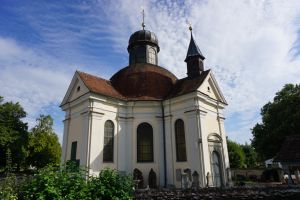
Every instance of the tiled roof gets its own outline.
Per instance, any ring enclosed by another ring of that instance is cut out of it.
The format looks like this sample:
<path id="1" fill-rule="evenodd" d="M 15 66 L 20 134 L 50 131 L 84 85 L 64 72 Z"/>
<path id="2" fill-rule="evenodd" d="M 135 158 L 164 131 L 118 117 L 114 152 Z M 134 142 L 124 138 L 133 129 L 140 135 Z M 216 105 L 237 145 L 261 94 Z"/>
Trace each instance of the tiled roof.
<path id="1" fill-rule="evenodd" d="M 291 136 L 287 136 L 280 150 L 276 156 L 274 160 L 274 161 L 287 162 L 300 162 L 300 135 L 293 135 Z"/>
<path id="2" fill-rule="evenodd" d="M 111 85 L 110 81 L 103 79 L 99 77 L 82 72 L 77 71 L 80 77 L 88 89 L 92 92 L 115 98 L 120 99 L 126 99 Z"/>
<path id="3" fill-rule="evenodd" d="M 207 76 L 209 74 L 210 70 L 206 70 L 201 73 L 199 77 L 192 78 L 192 79 L 187 77 L 179 80 L 177 81 L 168 97 L 168 98 L 172 98 L 173 97 L 178 96 L 192 92 L 197 90 L 201 85 Z"/>
<path id="4" fill-rule="evenodd" d="M 146 64 L 140 64 L 137 66 L 133 66 L 127 67 L 122 69 L 118 72 L 109 80 L 104 79 L 99 77 L 82 72 L 77 71 L 80 77 L 86 86 L 91 92 L 107 96 L 118 99 L 125 100 L 160 100 L 167 99 L 178 96 L 186 94 L 197 90 L 203 82 L 209 73 L 210 70 L 203 71 L 200 76 L 192 79 L 190 78 L 177 79 L 172 73 L 165 69 L 157 66 Z"/>

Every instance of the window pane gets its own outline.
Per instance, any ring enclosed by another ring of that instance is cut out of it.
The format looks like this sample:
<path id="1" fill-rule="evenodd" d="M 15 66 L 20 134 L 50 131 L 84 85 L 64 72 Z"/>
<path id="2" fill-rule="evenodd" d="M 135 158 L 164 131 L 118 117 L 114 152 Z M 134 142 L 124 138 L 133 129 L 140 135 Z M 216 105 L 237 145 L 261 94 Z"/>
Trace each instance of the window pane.
<path id="1" fill-rule="evenodd" d="M 103 161 L 106 162 L 113 162 L 113 157 L 114 151 L 113 153 L 114 147 L 114 126 L 113 122 L 109 120 L 105 122 L 104 133 L 104 142 L 103 157 Z"/>
<path id="2" fill-rule="evenodd" d="M 148 51 L 148 63 L 152 64 L 156 64 L 156 53 L 154 49 L 153 48 L 149 48 Z"/>
<path id="3" fill-rule="evenodd" d="M 71 150 L 71 155 L 70 160 L 75 161 L 76 159 L 77 145 L 77 141 L 73 142 L 72 141 Z"/>
<path id="4" fill-rule="evenodd" d="M 137 161 L 140 162 L 153 162 L 153 130 L 151 125 L 147 123 L 143 123 L 139 125 L 137 129 Z"/>
<path id="5" fill-rule="evenodd" d="M 185 131 L 184 133 L 184 124 L 183 120 L 179 119 L 175 121 L 175 133 L 176 145 L 176 149 L 177 161 L 187 161 L 186 152 Z"/>

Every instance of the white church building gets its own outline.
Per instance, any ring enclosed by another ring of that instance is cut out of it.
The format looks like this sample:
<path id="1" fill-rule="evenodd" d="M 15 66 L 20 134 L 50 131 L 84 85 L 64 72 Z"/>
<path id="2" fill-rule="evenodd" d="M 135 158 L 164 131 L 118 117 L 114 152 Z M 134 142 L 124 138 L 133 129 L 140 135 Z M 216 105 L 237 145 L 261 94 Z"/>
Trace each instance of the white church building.
<path id="1" fill-rule="evenodd" d="M 65 112 L 62 161 L 73 160 L 88 168 L 90 175 L 97 174 L 104 168 L 111 168 L 128 173 L 139 172 L 143 179 L 143 188 L 154 180 L 158 186 L 169 186 L 182 187 L 182 180 L 183 174 L 188 174 L 189 181 L 194 182 L 195 176 L 200 187 L 213 186 L 217 187 L 229 185 L 229 163 L 224 122 L 223 111 L 227 104 L 211 70 L 204 68 L 204 57 L 196 44 L 192 34 L 185 61 L 187 70 L 187 77 L 179 79 L 173 73 L 158 65 L 158 54 L 160 50 L 157 37 L 154 33 L 143 29 L 132 34 L 129 40 L 128 50 L 129 54 L 129 65 L 121 69 L 108 80 L 87 73 L 76 71 L 64 98 L 61 104 L 61 109 Z M 150 180 L 150 171 L 156 175 Z"/>

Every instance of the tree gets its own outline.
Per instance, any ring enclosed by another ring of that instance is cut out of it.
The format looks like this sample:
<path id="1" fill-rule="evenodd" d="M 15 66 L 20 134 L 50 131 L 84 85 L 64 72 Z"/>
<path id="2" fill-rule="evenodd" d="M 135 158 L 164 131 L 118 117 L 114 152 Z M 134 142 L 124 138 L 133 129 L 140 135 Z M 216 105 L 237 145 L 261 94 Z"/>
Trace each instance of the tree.
<path id="1" fill-rule="evenodd" d="M 33 128 L 32 129 L 30 133 L 29 148 L 29 152 L 28 162 L 32 165 L 38 168 L 40 168 L 44 167 L 49 164 L 58 164 L 60 163 L 61 153 L 61 147 L 59 143 L 57 135 L 54 132 L 52 126 L 53 128 L 53 120 L 50 115 L 40 115 L 40 116 L 37 120 L 37 125 Z"/>
<path id="2" fill-rule="evenodd" d="M 27 148 L 28 140 L 28 131 L 27 133 L 28 128 L 27 123 L 25 123 L 20 119 L 26 117 L 26 113 L 19 103 L 7 102 L 3 103 L 3 97 L 0 96 L 0 167 L 2 168 L 6 166 L 6 157 L 7 151 L 11 151 L 11 156 L 12 164 L 18 168 L 25 167 L 26 163 L 26 158 L 28 154 Z"/>
<path id="3" fill-rule="evenodd" d="M 252 145 L 257 151 L 259 155 L 263 160 L 274 157 L 278 153 L 285 138 L 290 135 L 296 135 L 300 134 L 300 85 L 286 84 L 281 91 L 277 92 L 275 98 L 274 96 L 273 102 L 269 102 L 261 108 L 262 123 L 258 123 L 253 127 L 252 132 L 253 136 Z"/>
<path id="4" fill-rule="evenodd" d="M 258 164 L 257 158 L 257 154 L 254 148 L 250 145 L 246 143 L 243 145 L 241 145 L 241 147 L 245 155 L 245 164 L 247 168 L 252 168 L 257 166 Z"/>
<path id="5" fill-rule="evenodd" d="M 228 139 L 227 140 L 227 145 L 229 157 L 230 165 L 231 168 L 244 168 L 245 166 L 245 155 L 242 148 L 239 144 Z"/>

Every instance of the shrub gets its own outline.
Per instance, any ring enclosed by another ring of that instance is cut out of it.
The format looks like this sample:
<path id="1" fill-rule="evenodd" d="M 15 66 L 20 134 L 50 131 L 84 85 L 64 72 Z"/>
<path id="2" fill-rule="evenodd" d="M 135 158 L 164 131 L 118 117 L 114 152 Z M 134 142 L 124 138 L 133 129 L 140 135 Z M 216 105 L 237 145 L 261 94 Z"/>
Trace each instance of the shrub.
<path id="1" fill-rule="evenodd" d="M 132 177 L 127 175 L 124 175 L 119 173 L 115 170 L 110 169 L 106 169 L 102 171 L 101 171 L 99 175 L 99 177 L 94 177 L 90 178 L 89 185 L 89 190 L 91 194 L 91 198 L 94 199 L 132 199 L 133 191 L 133 184 Z"/>
<path id="2" fill-rule="evenodd" d="M 75 172 L 70 171 L 68 167 L 64 166 L 60 168 L 56 166 L 49 166 L 42 169 L 38 171 L 38 172 L 30 182 L 26 184 L 21 195 L 22 199 L 26 200 L 43 199 L 55 199 L 59 200 L 66 199 L 70 200 L 77 199 L 86 199 L 84 195 L 84 191 L 86 190 L 86 181 L 83 179 L 84 171 L 82 170 Z"/>
<path id="3" fill-rule="evenodd" d="M 132 199 L 133 185 L 131 177 L 127 175 L 123 175 L 117 172 L 116 170 L 106 169 L 100 172 L 99 176 L 95 177 L 86 177 L 87 172 L 85 169 L 81 169 L 73 165 L 68 164 L 68 165 L 61 167 L 50 166 L 40 170 L 38 172 L 30 182 L 27 183 L 20 195 L 20 199 L 29 200 L 33 200 L 37 199 L 42 200 L 46 199 L 65 200 L 73 200 L 77 199 L 88 200 L 113 199 Z"/>
<path id="4" fill-rule="evenodd" d="M 0 180 L 0 199 L 3 200 L 15 200 L 17 199 L 17 195 L 16 186 L 17 186 L 16 182 L 16 178 L 13 174 L 9 174 L 2 180 Z"/>

